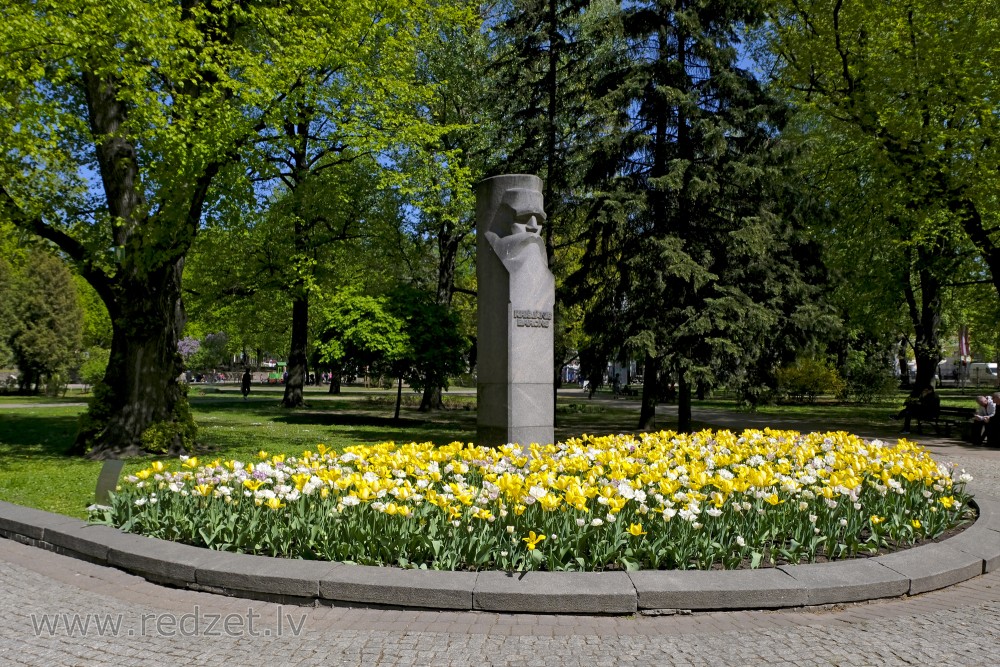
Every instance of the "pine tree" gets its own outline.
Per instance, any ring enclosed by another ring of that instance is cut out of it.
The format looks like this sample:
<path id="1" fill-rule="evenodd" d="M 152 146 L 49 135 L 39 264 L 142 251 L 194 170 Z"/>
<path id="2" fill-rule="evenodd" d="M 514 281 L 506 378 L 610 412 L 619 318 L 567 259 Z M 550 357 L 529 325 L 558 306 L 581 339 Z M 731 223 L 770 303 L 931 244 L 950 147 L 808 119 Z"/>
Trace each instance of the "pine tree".
<path id="1" fill-rule="evenodd" d="M 615 126 L 597 152 L 589 177 L 600 187 L 594 206 L 584 263 L 573 279 L 576 294 L 591 305 L 585 324 L 607 360 L 626 354 L 641 354 L 644 360 L 641 428 L 652 427 L 661 375 L 677 382 L 680 429 L 690 429 L 692 388 L 746 373 L 768 342 L 765 336 L 786 322 L 793 292 L 789 283 L 804 285 L 795 260 L 805 246 L 780 211 L 778 188 L 785 159 L 775 136 L 785 113 L 738 62 L 739 31 L 762 21 L 758 6 L 742 0 L 683 0 L 677 3 L 652 1 L 629 5 L 620 12 L 619 63 L 607 72 L 600 88 L 604 114 Z"/>

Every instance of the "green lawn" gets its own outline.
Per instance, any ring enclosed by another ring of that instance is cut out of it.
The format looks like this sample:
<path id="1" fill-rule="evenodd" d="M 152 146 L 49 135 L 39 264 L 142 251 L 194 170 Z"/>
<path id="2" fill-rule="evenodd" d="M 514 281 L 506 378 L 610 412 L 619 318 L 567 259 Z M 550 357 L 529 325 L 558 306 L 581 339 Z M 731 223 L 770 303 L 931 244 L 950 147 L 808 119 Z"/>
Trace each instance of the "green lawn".
<path id="1" fill-rule="evenodd" d="M 249 401 L 242 400 L 236 386 L 193 386 L 190 395 L 194 415 L 199 427 L 200 457 L 251 460 L 259 450 L 296 455 L 321 443 L 336 449 L 359 443 L 429 441 L 437 444 L 475 440 L 475 396 L 472 392 L 445 395 L 446 411 L 427 414 L 417 412 L 418 396 L 407 391 L 400 421 L 392 420 L 395 392 L 348 387 L 341 396 L 331 396 L 320 388 L 307 389 L 308 408 L 291 411 L 280 408 L 281 387 L 254 387 Z M 66 456 L 83 406 L 0 408 L 0 500 L 83 518 L 93 495 L 101 463 Z M 859 432 L 877 427 L 888 433 L 899 429 L 887 416 L 899 408 L 905 395 L 900 393 L 899 400 L 871 406 L 842 405 L 822 400 L 810 405 L 784 405 L 763 407 L 753 416 L 829 423 L 833 428 Z M 588 400 L 584 392 L 561 396 L 557 406 L 556 438 L 560 440 L 586 433 L 597 435 L 636 431 L 637 410 L 627 409 L 624 401 Z M 694 409 L 702 414 L 744 415 L 730 399 L 695 401 Z M 86 397 L 73 393 L 65 398 L 27 397 L 0 397 L 0 403 L 39 405 L 81 402 Z M 943 392 L 944 405 L 972 405 L 973 394 L 960 395 Z M 125 466 L 125 474 L 146 467 L 150 459 L 134 459 Z M 672 428 L 676 423 L 660 417 L 657 428 Z M 695 423 L 696 428 L 712 427 L 710 420 Z"/>

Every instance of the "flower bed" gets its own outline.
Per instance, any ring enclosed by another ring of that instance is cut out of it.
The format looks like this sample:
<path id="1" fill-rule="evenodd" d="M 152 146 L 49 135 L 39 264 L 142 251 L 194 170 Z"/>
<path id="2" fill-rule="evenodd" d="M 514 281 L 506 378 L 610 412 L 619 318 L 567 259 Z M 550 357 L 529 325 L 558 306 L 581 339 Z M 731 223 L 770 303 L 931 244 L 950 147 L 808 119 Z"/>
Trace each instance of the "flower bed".
<path id="1" fill-rule="evenodd" d="M 573 439 L 556 445 L 533 447 L 528 458 L 513 444 L 493 449 L 455 443 L 448 445 L 386 443 L 331 452 L 321 445 L 297 458 L 261 454 L 255 463 L 183 458 L 176 471 L 160 462 L 126 479 L 107 507 L 94 508 L 91 519 L 131 532 L 218 549 L 276 556 L 443 569 L 563 570 L 729 568 L 847 558 L 900 547 L 937 536 L 973 517 L 963 485 L 971 478 L 934 462 L 924 449 L 903 439 L 893 446 L 843 433 L 808 433 L 766 430 L 737 433 L 708 431 L 687 435 L 668 432 Z"/>

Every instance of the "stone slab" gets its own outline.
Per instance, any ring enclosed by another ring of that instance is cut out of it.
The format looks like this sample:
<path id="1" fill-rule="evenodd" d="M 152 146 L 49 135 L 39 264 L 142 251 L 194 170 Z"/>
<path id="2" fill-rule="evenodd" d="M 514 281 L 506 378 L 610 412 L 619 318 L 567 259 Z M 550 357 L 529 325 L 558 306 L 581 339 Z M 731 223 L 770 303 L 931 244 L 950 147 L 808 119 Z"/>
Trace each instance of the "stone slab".
<path id="1" fill-rule="evenodd" d="M 1000 566 L 1000 532 L 993 530 L 983 523 L 978 521 L 957 535 L 950 538 L 942 543 L 948 546 L 983 561 L 983 573 L 991 572 Z"/>
<path id="2" fill-rule="evenodd" d="M 108 459 L 104 463 L 100 472 L 96 486 L 95 493 L 95 504 L 107 505 L 110 500 L 110 493 L 115 491 L 119 482 L 125 461 L 120 459 Z"/>
<path id="3" fill-rule="evenodd" d="M 208 557 L 195 571 L 195 580 L 198 584 L 238 592 L 251 592 L 309 598 L 316 598 L 319 594 L 319 582 L 341 564 L 324 561 L 273 558 L 239 553 L 208 551 Z"/>
<path id="4" fill-rule="evenodd" d="M 424 570 L 408 570 L 352 565 L 344 565 L 331 570 L 319 583 L 319 596 L 328 600 L 369 604 L 442 609 L 469 610 L 473 608 L 473 593 L 478 577 L 477 573 Z"/>
<path id="5" fill-rule="evenodd" d="M 1000 499 L 996 498 L 989 494 L 981 492 L 977 492 L 972 502 L 977 508 L 979 515 L 974 525 L 1000 533 Z"/>
<path id="6" fill-rule="evenodd" d="M 806 592 L 806 605 L 819 605 L 900 596 L 909 592 L 910 580 L 906 577 L 877 563 L 875 559 L 856 560 L 825 563 L 790 565 L 784 565 L 777 568 L 792 577 Z"/>
<path id="7" fill-rule="evenodd" d="M 923 546 L 878 557 L 876 562 L 897 572 L 910 580 L 909 594 L 913 595 L 945 587 L 974 577 L 983 573 L 984 563 L 982 559 L 950 547 L 945 542 Z"/>
<path id="8" fill-rule="evenodd" d="M 768 569 L 711 571 L 698 570 L 676 571 L 641 571 L 628 573 L 638 595 L 638 605 L 640 609 L 675 609 L 698 610 L 749 609 L 779 608 L 807 605 L 806 589 L 781 569 Z"/>
<path id="9" fill-rule="evenodd" d="M 210 562 L 212 554 L 208 549 L 132 534 L 120 533 L 109 541 L 108 564 L 140 575 L 152 580 L 177 585 L 184 585 L 196 583 L 196 570 Z"/>
<path id="10" fill-rule="evenodd" d="M 106 564 L 109 550 L 109 544 L 113 544 L 122 533 L 116 529 L 105 525 L 90 525 L 79 521 L 72 524 L 62 526 L 46 528 L 44 532 L 44 541 L 56 547 L 57 551 L 83 555 L 88 558 Z"/>
<path id="11" fill-rule="evenodd" d="M 522 572 L 512 573 L 496 571 L 479 572 L 473 597 L 473 608 L 477 610 L 503 612 L 542 613 L 630 614 L 637 611 L 636 593 L 628 574 L 621 572 Z"/>
<path id="12" fill-rule="evenodd" d="M 57 527 L 80 521 L 66 516 L 0 501 L 0 532 L 22 536 L 34 540 L 42 540 L 45 527 Z"/>

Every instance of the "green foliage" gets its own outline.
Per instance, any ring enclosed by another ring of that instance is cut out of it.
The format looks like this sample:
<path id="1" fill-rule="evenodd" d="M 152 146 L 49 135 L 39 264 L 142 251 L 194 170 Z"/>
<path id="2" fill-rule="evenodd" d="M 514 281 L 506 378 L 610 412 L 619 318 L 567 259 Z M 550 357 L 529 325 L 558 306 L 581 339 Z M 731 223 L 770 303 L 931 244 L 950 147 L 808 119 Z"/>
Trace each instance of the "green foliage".
<path id="1" fill-rule="evenodd" d="M 891 360 L 887 361 L 884 355 L 872 354 L 859 351 L 851 351 L 845 371 L 846 377 L 842 393 L 837 397 L 865 404 L 894 399 L 900 381 L 894 374 Z"/>
<path id="2" fill-rule="evenodd" d="M 11 328 L 7 330 L 7 340 L 21 374 L 21 390 L 31 390 L 33 384 L 46 387 L 46 393 L 52 393 L 64 384 L 71 365 L 79 354 L 82 338 L 82 316 L 70 272 L 60 260 L 41 250 L 32 250 L 19 277 L 12 281 Z"/>
<path id="3" fill-rule="evenodd" d="M 450 309 L 437 303 L 431 294 L 410 288 L 403 287 L 396 290 L 389 296 L 389 308 L 402 322 L 408 341 L 404 355 L 395 363 L 405 381 L 416 390 L 448 388 L 450 379 L 466 370 L 466 353 L 469 341 L 460 333 L 458 317 Z"/>
<path id="4" fill-rule="evenodd" d="M 187 360 L 187 367 L 191 369 L 208 370 L 216 369 L 226 364 L 228 360 L 229 338 L 225 332 L 209 333 L 201 339 L 199 347 Z"/>
<path id="5" fill-rule="evenodd" d="M 1000 119 L 991 110 L 999 91 L 993 66 L 1000 29 L 995 3 L 970 0 L 919 1 L 904 3 L 844 3 L 833 0 L 778 1 L 773 4 L 766 43 L 774 57 L 775 86 L 798 108 L 802 143 L 808 147 L 802 169 L 836 215 L 817 224 L 817 231 L 827 242 L 828 260 L 845 278 L 840 300 L 857 327 L 878 334 L 913 334 L 918 387 L 930 386 L 940 357 L 940 325 L 949 305 L 948 285 L 989 279 L 1000 291 L 1000 254 L 994 241 L 998 183 L 997 152 Z M 971 261 L 973 246 L 981 255 Z"/>
<path id="6" fill-rule="evenodd" d="M 73 279 L 83 316 L 83 337 L 82 344 L 84 348 L 99 348 L 110 349 L 112 343 L 113 329 L 109 313 L 106 306 L 97 293 L 80 275 L 74 274 Z"/>
<path id="7" fill-rule="evenodd" d="M 778 387 L 780 391 L 797 401 L 813 402 L 817 396 L 823 394 L 842 395 L 845 390 L 846 386 L 836 369 L 826 362 L 808 355 L 797 360 L 794 364 L 780 368 L 777 372 Z"/>
<path id="8" fill-rule="evenodd" d="M 341 368 L 346 362 L 361 367 L 373 366 L 387 369 L 406 355 L 409 339 L 404 330 L 404 322 L 389 312 L 386 299 L 367 296 L 348 290 L 339 293 L 328 299 L 324 313 L 324 323 L 317 347 L 319 362 Z"/>
<path id="9" fill-rule="evenodd" d="M 435 131 L 413 119 L 428 93 L 414 78 L 422 42 L 436 35 L 438 25 L 469 20 L 464 5 L 393 0 L 375 8 L 364 2 L 319 2 L 307 4 L 221 2 L 180 7 L 151 0 L 130 0 L 109 4 L 16 0 L 5 5 L 0 31 L 0 138 L 0 218 L 59 245 L 105 302 L 117 329 L 107 377 L 117 385 L 107 395 L 117 422 L 98 446 L 123 451 L 138 444 L 142 431 L 174 409 L 171 383 L 181 369 L 174 347 L 183 327 L 181 280 L 185 256 L 204 224 L 203 213 L 247 203 L 250 178 L 268 177 L 270 192 L 277 192 L 286 150 L 295 152 L 295 174 L 323 162 L 317 152 L 298 150 L 322 128 L 334 129 L 316 142 L 333 156 L 347 139 L 357 154 L 377 154 L 396 137 L 419 143 L 433 139 Z M 134 353 L 153 342 L 164 349 L 141 352 L 164 366 L 153 373 L 134 362 Z M 297 267 L 303 252 L 295 246 L 283 249 Z M 311 111 L 324 116 L 311 130 L 305 117 Z M 149 395 L 165 405 L 136 406 Z M 109 417 L 98 409 L 95 422 Z"/>
<path id="10" fill-rule="evenodd" d="M 589 372 L 596 360 L 643 359 L 652 381 L 656 367 L 679 383 L 682 429 L 690 428 L 690 387 L 732 381 L 749 401 L 761 400 L 773 379 L 767 375 L 830 322 L 821 287 L 826 278 L 814 242 L 805 235 L 802 220 L 810 214 L 790 166 L 791 150 L 778 138 L 788 113 L 739 63 L 736 26 L 759 26 L 765 17 L 755 2 L 645 3 L 624 4 L 604 29 L 611 33 L 608 62 L 598 89 L 605 92 L 595 103 L 594 114 L 613 124 L 594 153 L 587 176 L 596 188 L 585 235 L 587 246 L 570 284 L 584 308 L 584 326 L 596 351 L 586 359 Z M 652 419 L 654 390 L 649 392 L 640 421 Z"/>
<path id="11" fill-rule="evenodd" d="M 85 384 L 93 386 L 97 385 L 105 376 L 110 355 L 109 349 L 98 347 L 91 347 L 84 354 L 84 358 L 79 368 L 79 374 L 80 378 Z"/>

